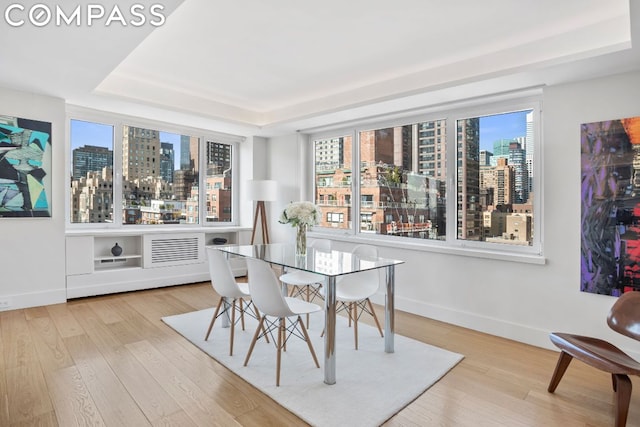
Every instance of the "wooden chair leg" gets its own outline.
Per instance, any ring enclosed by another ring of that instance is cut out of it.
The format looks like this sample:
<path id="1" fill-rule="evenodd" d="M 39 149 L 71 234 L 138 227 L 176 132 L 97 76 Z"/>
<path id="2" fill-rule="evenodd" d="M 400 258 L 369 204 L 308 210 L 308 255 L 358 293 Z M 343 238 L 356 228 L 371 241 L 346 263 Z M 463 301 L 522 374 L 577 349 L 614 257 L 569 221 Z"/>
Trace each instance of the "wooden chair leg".
<path id="1" fill-rule="evenodd" d="M 234 355 L 233 354 L 233 350 L 235 331 L 235 323 L 236 304 L 237 300 L 233 300 L 231 301 L 232 307 L 231 311 L 232 311 L 230 326 L 230 356 Z"/>
<path id="2" fill-rule="evenodd" d="M 549 384 L 548 388 L 548 392 L 553 393 L 557 387 L 559 383 L 567 369 L 573 357 L 567 353 L 562 350 L 558 359 L 557 364 Z"/>
<path id="3" fill-rule="evenodd" d="M 615 398 L 616 402 L 615 406 L 615 427 L 624 427 L 626 424 L 632 389 L 632 384 L 628 376 L 621 374 L 614 374 L 615 378 L 616 389 Z"/>
<path id="4" fill-rule="evenodd" d="M 308 346 L 316 367 L 320 368 L 319 362 L 318 361 L 314 350 L 309 336 L 307 331 L 300 317 L 298 315 L 298 320 L 297 320 L 300 326 Z"/>
<path id="5" fill-rule="evenodd" d="M 306 301 L 309 302 L 310 300 L 310 287 L 308 284 L 306 287 Z M 310 316 L 307 312 L 306 317 L 306 327 L 309 328 L 309 324 Z"/>
<path id="6" fill-rule="evenodd" d="M 218 315 L 220 308 L 223 302 L 223 298 L 220 298 L 220 299 L 217 306 L 215 311 L 214 312 L 212 319 L 209 326 L 205 337 L 205 341 L 208 340 L 216 319 Z"/>
<path id="7" fill-rule="evenodd" d="M 252 304 L 254 311 L 255 314 L 257 319 L 261 319 L 261 316 L 259 311 L 255 305 L 256 304 Z M 262 328 L 266 342 L 268 343 L 270 342 L 268 336 L 266 329 L 263 324 Z"/>
<path id="8" fill-rule="evenodd" d="M 282 338 L 283 336 L 282 347 L 283 351 L 287 352 L 287 336 L 286 331 L 287 333 L 286 324 L 286 319 L 284 319 L 282 323 Z"/>
<path id="9" fill-rule="evenodd" d="M 356 303 L 352 303 L 351 305 L 353 313 L 353 323 L 354 333 L 355 345 L 355 349 L 358 350 L 358 304 Z"/>
<path id="10" fill-rule="evenodd" d="M 244 311 L 245 313 L 244 306 L 245 302 L 243 298 L 239 298 L 239 300 L 240 306 L 239 304 L 241 319 L 242 330 L 244 331 L 245 329 L 245 322 Z"/>
<path id="11" fill-rule="evenodd" d="M 256 342 L 261 330 L 264 330 L 264 321 L 265 321 L 264 317 L 260 317 L 260 320 L 255 332 L 252 340 L 247 354 L 244 362 L 244 366 L 247 366 L 248 363 Z"/>
<path id="12" fill-rule="evenodd" d="M 280 386 L 280 380 L 281 358 L 281 353 L 283 345 L 284 345 L 283 340 L 283 336 L 285 333 L 285 319 L 281 318 L 279 321 L 278 333 L 277 354 L 277 358 L 276 381 L 276 386 Z M 286 344 L 286 339 L 285 342 Z"/>
<path id="13" fill-rule="evenodd" d="M 366 301 L 372 314 L 372 316 L 377 327 L 382 338 L 383 337 L 384 337 L 382 329 L 377 316 L 374 309 L 372 304 L 369 298 L 368 297 Z"/>

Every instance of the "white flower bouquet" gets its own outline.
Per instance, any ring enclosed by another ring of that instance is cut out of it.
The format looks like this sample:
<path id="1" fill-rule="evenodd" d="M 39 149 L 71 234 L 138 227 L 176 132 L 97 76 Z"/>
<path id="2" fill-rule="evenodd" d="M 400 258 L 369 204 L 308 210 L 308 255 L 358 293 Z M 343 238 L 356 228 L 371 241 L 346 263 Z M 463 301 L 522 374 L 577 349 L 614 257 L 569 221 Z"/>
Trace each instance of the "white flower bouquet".
<path id="1" fill-rule="evenodd" d="M 291 202 L 283 211 L 280 217 L 279 222 L 283 224 L 290 224 L 295 227 L 300 226 L 305 226 L 310 227 L 319 224 L 321 216 L 321 210 L 314 204 L 307 201 L 300 201 L 296 202 Z"/>
<path id="2" fill-rule="evenodd" d="M 292 202 L 285 208 L 280 217 L 279 222 L 283 224 L 290 224 L 294 227 L 296 227 L 296 255 L 306 256 L 306 233 L 307 229 L 314 225 L 319 224 L 321 216 L 320 209 L 314 204 L 307 201 L 299 201 L 297 202 Z"/>

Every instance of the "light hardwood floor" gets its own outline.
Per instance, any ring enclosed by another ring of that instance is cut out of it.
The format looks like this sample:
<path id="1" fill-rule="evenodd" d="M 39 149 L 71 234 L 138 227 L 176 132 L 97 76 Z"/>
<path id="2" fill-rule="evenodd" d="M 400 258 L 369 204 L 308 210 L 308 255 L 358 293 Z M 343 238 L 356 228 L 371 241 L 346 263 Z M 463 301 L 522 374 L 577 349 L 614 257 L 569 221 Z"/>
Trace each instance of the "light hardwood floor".
<path id="1" fill-rule="evenodd" d="M 302 421 L 220 365 L 161 322 L 160 317 L 211 307 L 218 301 L 209 282 L 75 300 L 67 303 L 0 313 L 0 426 L 175 426 L 290 426 L 305 425 Z M 546 388 L 556 362 L 557 353 L 400 312 L 396 316 L 396 333 L 464 354 L 466 358 L 435 385 L 385 424 L 390 426 L 613 426 L 613 401 L 610 377 L 574 361 L 554 394 L 547 393 Z M 628 426 L 640 426 L 640 395 L 633 393 Z"/>

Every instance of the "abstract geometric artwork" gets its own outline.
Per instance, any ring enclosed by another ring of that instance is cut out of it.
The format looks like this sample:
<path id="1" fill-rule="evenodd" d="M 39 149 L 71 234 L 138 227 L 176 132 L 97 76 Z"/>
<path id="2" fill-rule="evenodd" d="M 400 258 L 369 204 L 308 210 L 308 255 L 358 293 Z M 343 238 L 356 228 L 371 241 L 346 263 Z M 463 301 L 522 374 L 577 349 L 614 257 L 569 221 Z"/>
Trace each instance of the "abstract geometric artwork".
<path id="1" fill-rule="evenodd" d="M 616 296 L 631 290 L 640 290 L 640 117 L 581 124 L 581 291 Z"/>
<path id="2" fill-rule="evenodd" d="M 51 123 L 7 116 L 0 116 L 0 217 L 50 217 L 51 171 Z"/>

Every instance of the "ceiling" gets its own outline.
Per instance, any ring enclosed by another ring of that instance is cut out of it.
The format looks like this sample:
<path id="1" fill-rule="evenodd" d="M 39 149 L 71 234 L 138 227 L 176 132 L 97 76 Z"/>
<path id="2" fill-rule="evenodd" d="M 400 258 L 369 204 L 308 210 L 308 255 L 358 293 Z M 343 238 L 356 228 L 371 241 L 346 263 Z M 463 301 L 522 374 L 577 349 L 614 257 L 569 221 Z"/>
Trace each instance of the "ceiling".
<path id="1" fill-rule="evenodd" d="M 268 136 L 349 121 L 390 111 L 400 111 L 474 97 L 572 81 L 640 69 L 640 53 L 631 45 L 640 16 L 629 0 L 483 0 L 395 0 L 326 0 L 320 3 L 291 0 L 160 0 L 167 20 L 162 26 L 124 27 L 118 23 L 72 26 L 12 27 L 0 20 L 0 86 L 59 97 L 74 105 L 243 134 Z M 60 0 L 56 3 L 70 11 L 78 2 Z M 106 10 L 130 2 L 103 1 Z"/>

